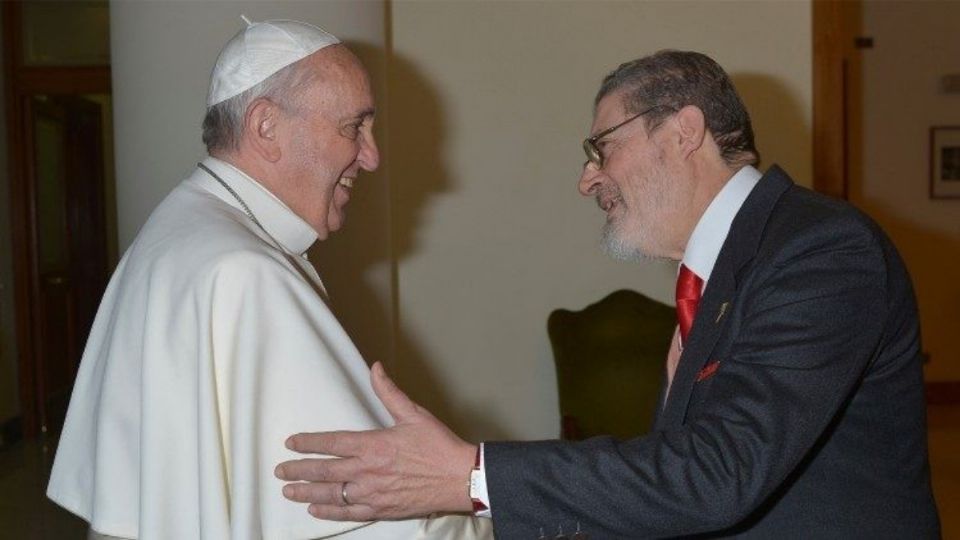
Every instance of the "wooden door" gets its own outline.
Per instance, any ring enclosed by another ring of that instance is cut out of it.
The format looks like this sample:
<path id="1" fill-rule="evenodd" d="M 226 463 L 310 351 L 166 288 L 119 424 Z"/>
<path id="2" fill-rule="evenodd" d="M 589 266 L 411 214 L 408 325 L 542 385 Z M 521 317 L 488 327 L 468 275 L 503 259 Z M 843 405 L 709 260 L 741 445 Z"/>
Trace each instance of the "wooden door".
<path id="1" fill-rule="evenodd" d="M 19 391 L 23 435 L 28 438 L 59 428 L 70 395 L 80 356 L 109 272 L 111 239 L 107 237 L 107 206 L 103 192 L 113 165 L 105 160 L 108 128 L 104 123 L 110 106 L 109 29 L 109 5 L 100 0 L 88 2 L 0 2 L 3 27 L 2 34 L 10 192 L 10 231 L 13 250 Z"/>
<path id="2" fill-rule="evenodd" d="M 813 173 L 813 189 L 843 199 L 848 198 L 851 178 L 859 174 L 857 166 L 860 149 L 859 115 L 860 77 L 860 43 L 862 0 L 814 0 L 812 4 L 813 48 Z"/>
<path id="3" fill-rule="evenodd" d="M 25 134 L 35 188 L 35 208 L 37 295 L 37 323 L 34 332 L 37 337 L 35 360 L 38 414 L 42 431 L 58 431 L 62 424 L 84 345 L 106 283 L 108 269 L 104 204 L 104 174 L 101 112 L 99 104 L 79 96 L 33 95 L 26 100 L 27 116 L 30 120 Z"/>

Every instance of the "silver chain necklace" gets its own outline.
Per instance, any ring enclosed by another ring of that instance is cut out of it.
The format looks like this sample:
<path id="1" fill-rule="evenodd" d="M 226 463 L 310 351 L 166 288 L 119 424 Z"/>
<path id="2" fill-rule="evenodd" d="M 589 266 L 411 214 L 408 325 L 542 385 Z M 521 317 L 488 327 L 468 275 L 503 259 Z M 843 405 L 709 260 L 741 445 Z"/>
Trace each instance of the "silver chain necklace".
<path id="1" fill-rule="evenodd" d="M 279 246 L 281 245 L 267 231 L 259 221 L 242 198 L 232 189 L 230 185 L 215 173 L 202 163 L 197 163 L 197 166 L 208 174 L 224 187 L 237 201 L 241 206 L 247 216 L 275 243 Z M 328 298 L 327 292 L 320 278 L 315 269 L 304 254 L 300 257 L 294 257 L 303 261 L 293 263 L 306 280 L 314 285 L 317 292 L 324 298 Z M 309 271 L 303 267 L 304 263 L 309 267 Z M 287 256 L 292 256 L 283 249 Z M 309 274 L 313 271 L 313 275 Z"/>
<path id="2" fill-rule="evenodd" d="M 202 163 L 197 163 L 197 166 L 203 170 L 224 187 L 237 201 L 239 203 L 246 214 L 260 229 L 266 232 L 266 230 L 253 213 L 245 202 L 231 187 L 231 186 L 215 173 Z"/>

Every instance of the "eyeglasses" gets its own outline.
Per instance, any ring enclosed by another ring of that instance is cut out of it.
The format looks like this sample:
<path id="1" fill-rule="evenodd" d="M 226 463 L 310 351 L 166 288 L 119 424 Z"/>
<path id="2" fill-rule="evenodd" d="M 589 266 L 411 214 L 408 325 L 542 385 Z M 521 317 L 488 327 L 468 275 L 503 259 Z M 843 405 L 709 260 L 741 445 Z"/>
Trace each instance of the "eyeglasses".
<path id="1" fill-rule="evenodd" d="M 597 145 L 597 141 L 636 119 L 654 110 L 663 107 L 655 106 L 647 109 L 625 120 L 620 123 L 590 137 L 583 140 L 583 148 L 586 154 L 589 163 L 593 163 L 599 170 L 604 166 L 604 157 Z"/>

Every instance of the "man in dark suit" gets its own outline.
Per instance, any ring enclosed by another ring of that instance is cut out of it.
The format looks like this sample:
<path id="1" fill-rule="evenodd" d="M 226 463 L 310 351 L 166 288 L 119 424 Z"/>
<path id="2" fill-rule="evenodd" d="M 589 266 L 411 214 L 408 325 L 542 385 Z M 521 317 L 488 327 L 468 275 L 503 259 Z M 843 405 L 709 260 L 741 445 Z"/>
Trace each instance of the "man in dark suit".
<path id="1" fill-rule="evenodd" d="M 581 193 L 595 198 L 607 217 L 603 238 L 610 252 L 620 258 L 666 257 L 680 262 L 677 291 L 678 327 L 666 363 L 662 406 L 650 435 L 622 442 L 605 436 L 580 442 L 489 442 L 477 447 L 461 440 L 394 386 L 377 365 L 373 373 L 374 387 L 397 421 L 396 427 L 376 432 L 300 434 L 287 441 L 294 450 L 335 455 L 344 459 L 287 461 L 276 470 L 281 479 L 311 481 L 285 486 L 287 497 L 311 503 L 312 514 L 332 519 L 392 518 L 446 510 L 491 513 L 498 538 L 537 538 L 543 530 L 581 530 L 592 538 L 639 538 L 681 536 L 769 538 L 938 538 L 939 524 L 930 487 L 918 321 L 910 279 L 893 245 L 870 219 L 848 205 L 800 188 L 776 165 L 761 176 L 749 117 L 726 74 L 714 61 L 699 53 L 665 51 L 621 65 L 606 78 L 597 96 L 592 134 L 583 144 L 588 157 L 580 182 Z"/>

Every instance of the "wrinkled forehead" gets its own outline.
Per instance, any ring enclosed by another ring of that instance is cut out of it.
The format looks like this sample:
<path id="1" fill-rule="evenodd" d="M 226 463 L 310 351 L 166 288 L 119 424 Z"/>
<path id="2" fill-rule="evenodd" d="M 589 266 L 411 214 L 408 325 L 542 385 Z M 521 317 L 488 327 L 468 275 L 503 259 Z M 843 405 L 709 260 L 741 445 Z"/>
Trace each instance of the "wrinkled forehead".
<path id="1" fill-rule="evenodd" d="M 309 69 L 315 70 L 312 85 L 307 94 L 312 106 L 326 109 L 327 113 L 336 116 L 349 116 L 360 111 L 374 108 L 373 95 L 369 75 L 355 55 L 342 45 L 336 45 L 316 52 L 303 60 Z"/>

